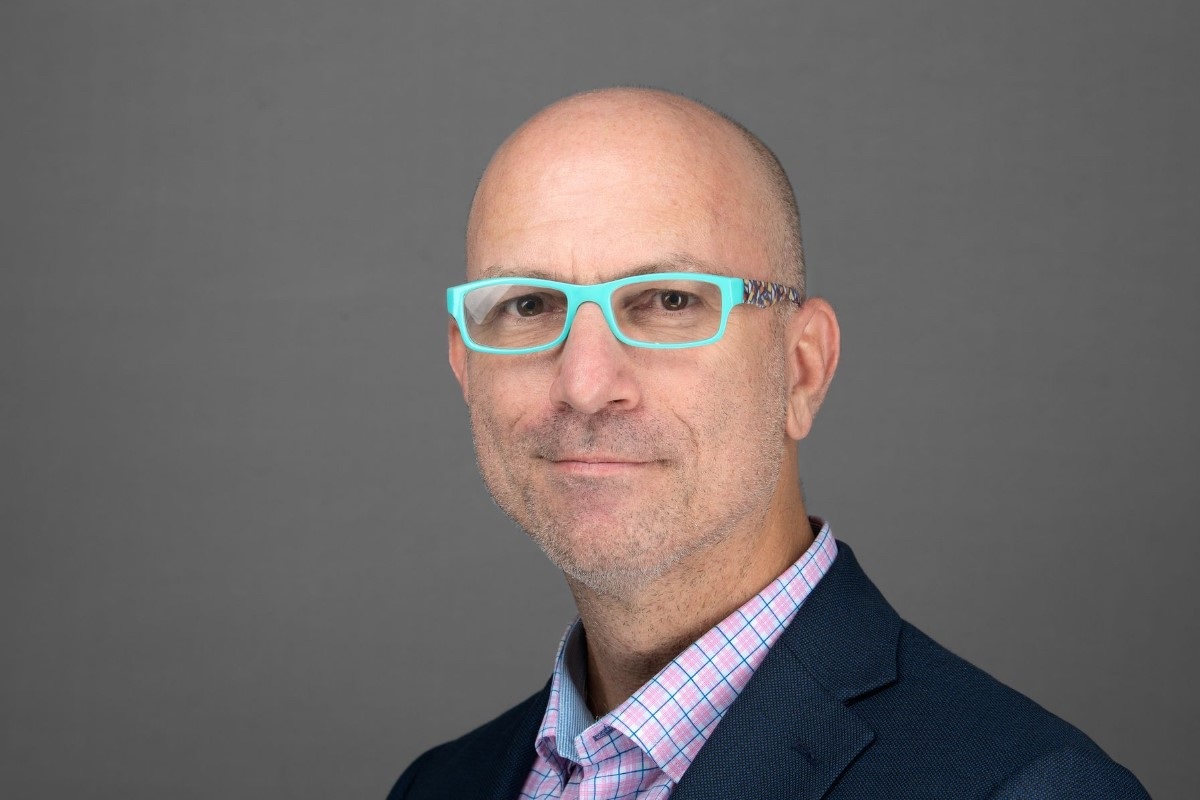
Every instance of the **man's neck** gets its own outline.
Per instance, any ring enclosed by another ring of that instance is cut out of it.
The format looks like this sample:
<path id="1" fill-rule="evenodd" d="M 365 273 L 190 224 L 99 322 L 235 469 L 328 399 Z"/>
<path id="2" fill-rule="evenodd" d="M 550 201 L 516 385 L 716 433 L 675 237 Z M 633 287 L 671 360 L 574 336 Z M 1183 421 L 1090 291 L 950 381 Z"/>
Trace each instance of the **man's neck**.
<path id="1" fill-rule="evenodd" d="M 799 498 L 786 509 L 772 509 L 764 526 L 750 534 L 731 537 L 702 552 L 696 553 L 643 589 L 614 598 L 569 580 L 586 634 L 587 650 L 587 701 L 592 713 L 599 717 L 623 702 L 696 640 L 764 588 L 802 555 L 815 538 Z"/>

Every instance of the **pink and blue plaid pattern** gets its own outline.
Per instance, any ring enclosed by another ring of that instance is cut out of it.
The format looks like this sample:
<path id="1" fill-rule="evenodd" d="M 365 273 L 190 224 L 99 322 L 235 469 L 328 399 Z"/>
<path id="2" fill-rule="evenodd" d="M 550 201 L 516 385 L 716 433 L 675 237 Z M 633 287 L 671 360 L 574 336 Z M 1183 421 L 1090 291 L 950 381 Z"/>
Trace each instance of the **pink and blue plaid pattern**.
<path id="1" fill-rule="evenodd" d="M 792 618 L 836 557 L 837 546 L 827 524 L 820 522 L 820 533 L 802 557 L 772 583 L 695 642 L 624 703 L 596 721 L 589 714 L 582 691 L 585 657 L 582 630 L 577 619 L 568 629 L 559 648 L 546 712 L 535 744 L 535 762 L 519 797 L 534 800 L 585 798 L 589 800 L 667 799 L 709 736 Z"/>

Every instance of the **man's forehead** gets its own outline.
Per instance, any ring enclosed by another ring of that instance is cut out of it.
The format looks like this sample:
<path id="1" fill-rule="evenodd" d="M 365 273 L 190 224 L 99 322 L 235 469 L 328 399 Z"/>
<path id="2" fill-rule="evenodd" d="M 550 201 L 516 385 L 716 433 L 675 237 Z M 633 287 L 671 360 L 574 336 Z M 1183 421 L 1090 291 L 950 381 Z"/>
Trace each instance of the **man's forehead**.
<path id="1" fill-rule="evenodd" d="M 583 284 L 602 282 L 633 275 L 655 272 L 688 271 L 716 274 L 758 273 L 757 265 L 769 259 L 768 237 L 752 204 L 737 206 L 721 193 L 677 192 L 653 187 L 643 192 L 644 184 L 631 184 L 626 192 L 615 190 L 593 194 L 553 195 L 542 201 L 517 204 L 494 202 L 477 209 L 468 233 L 467 262 L 469 279 L 506 276 L 540 277 Z"/>
<path id="2" fill-rule="evenodd" d="M 586 284 L 598 283 L 633 276 L 670 272 L 691 272 L 713 274 L 724 274 L 727 270 L 718 265 L 684 253 L 671 253 L 662 258 L 600 273 L 596 272 L 587 276 L 564 276 L 564 269 L 550 269 L 517 263 L 509 264 L 492 264 L 480 269 L 475 277 L 479 279 L 510 277 L 534 278 L 548 280 L 564 280 Z"/>

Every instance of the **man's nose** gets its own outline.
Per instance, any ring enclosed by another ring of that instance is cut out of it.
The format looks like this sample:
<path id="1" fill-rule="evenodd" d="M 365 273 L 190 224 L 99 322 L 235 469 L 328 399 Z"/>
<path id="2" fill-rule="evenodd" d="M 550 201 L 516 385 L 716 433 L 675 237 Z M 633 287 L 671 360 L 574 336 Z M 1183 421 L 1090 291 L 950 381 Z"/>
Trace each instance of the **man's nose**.
<path id="1" fill-rule="evenodd" d="M 595 413 L 608 409 L 627 409 L 635 407 L 640 400 L 638 385 L 633 375 L 626 346 L 618 340 L 610 329 L 601 309 L 594 303 L 586 302 L 578 308 L 570 330 L 558 356 L 557 370 L 551 389 L 551 400 L 557 404 L 562 404 L 584 413 Z"/>

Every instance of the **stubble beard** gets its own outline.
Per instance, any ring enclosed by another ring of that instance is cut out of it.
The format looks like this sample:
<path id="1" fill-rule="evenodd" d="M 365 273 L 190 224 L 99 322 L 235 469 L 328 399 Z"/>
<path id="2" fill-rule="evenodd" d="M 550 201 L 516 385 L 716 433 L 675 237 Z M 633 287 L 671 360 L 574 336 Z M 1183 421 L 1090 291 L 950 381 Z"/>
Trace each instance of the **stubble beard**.
<path id="1" fill-rule="evenodd" d="M 524 531 L 568 578 L 608 596 L 633 591 L 656 579 L 684 557 L 707 544 L 684 512 L 695 505 L 695 483 L 682 477 L 688 470 L 682 462 L 684 453 L 663 445 L 665 433 L 660 425 L 615 414 L 582 415 L 570 410 L 559 412 L 534 429 L 501 446 L 503 434 L 495 420 L 473 412 L 472 424 L 480 472 L 495 503 Z M 625 495 L 646 490 L 631 478 L 593 478 L 553 474 L 553 461 L 560 454 L 593 450 L 653 462 L 646 468 L 668 496 L 648 499 L 638 511 L 620 516 L 607 512 L 607 506 Z"/>
<path id="2" fill-rule="evenodd" d="M 479 468 L 492 498 L 499 508 L 527 533 L 567 578 L 602 596 L 621 597 L 642 591 L 684 560 L 718 544 L 740 529 L 762 527 L 780 476 L 783 450 L 781 437 L 786 410 L 782 361 L 764 357 L 759 376 L 766 382 L 762 403 L 776 413 L 747 414 L 742 421 L 708 420 L 709 430 L 693 428 L 677 418 L 672 425 L 619 412 L 585 415 L 569 410 L 557 412 L 537 427 L 515 437 L 507 434 L 498 420 L 472 406 L 471 420 Z M 613 487 L 617 481 L 559 477 L 548 482 L 531 479 L 537 469 L 544 476 L 554 455 L 591 449 L 628 457 L 655 459 L 653 479 L 662 490 L 661 497 L 650 497 L 633 513 L 597 520 L 596 506 L 612 496 L 646 490 L 634 483 Z M 730 425 L 743 457 L 717 480 L 711 480 L 714 464 L 700 464 L 695 457 L 704 441 L 731 441 Z M 714 392 L 733 389 L 717 386 Z"/>

